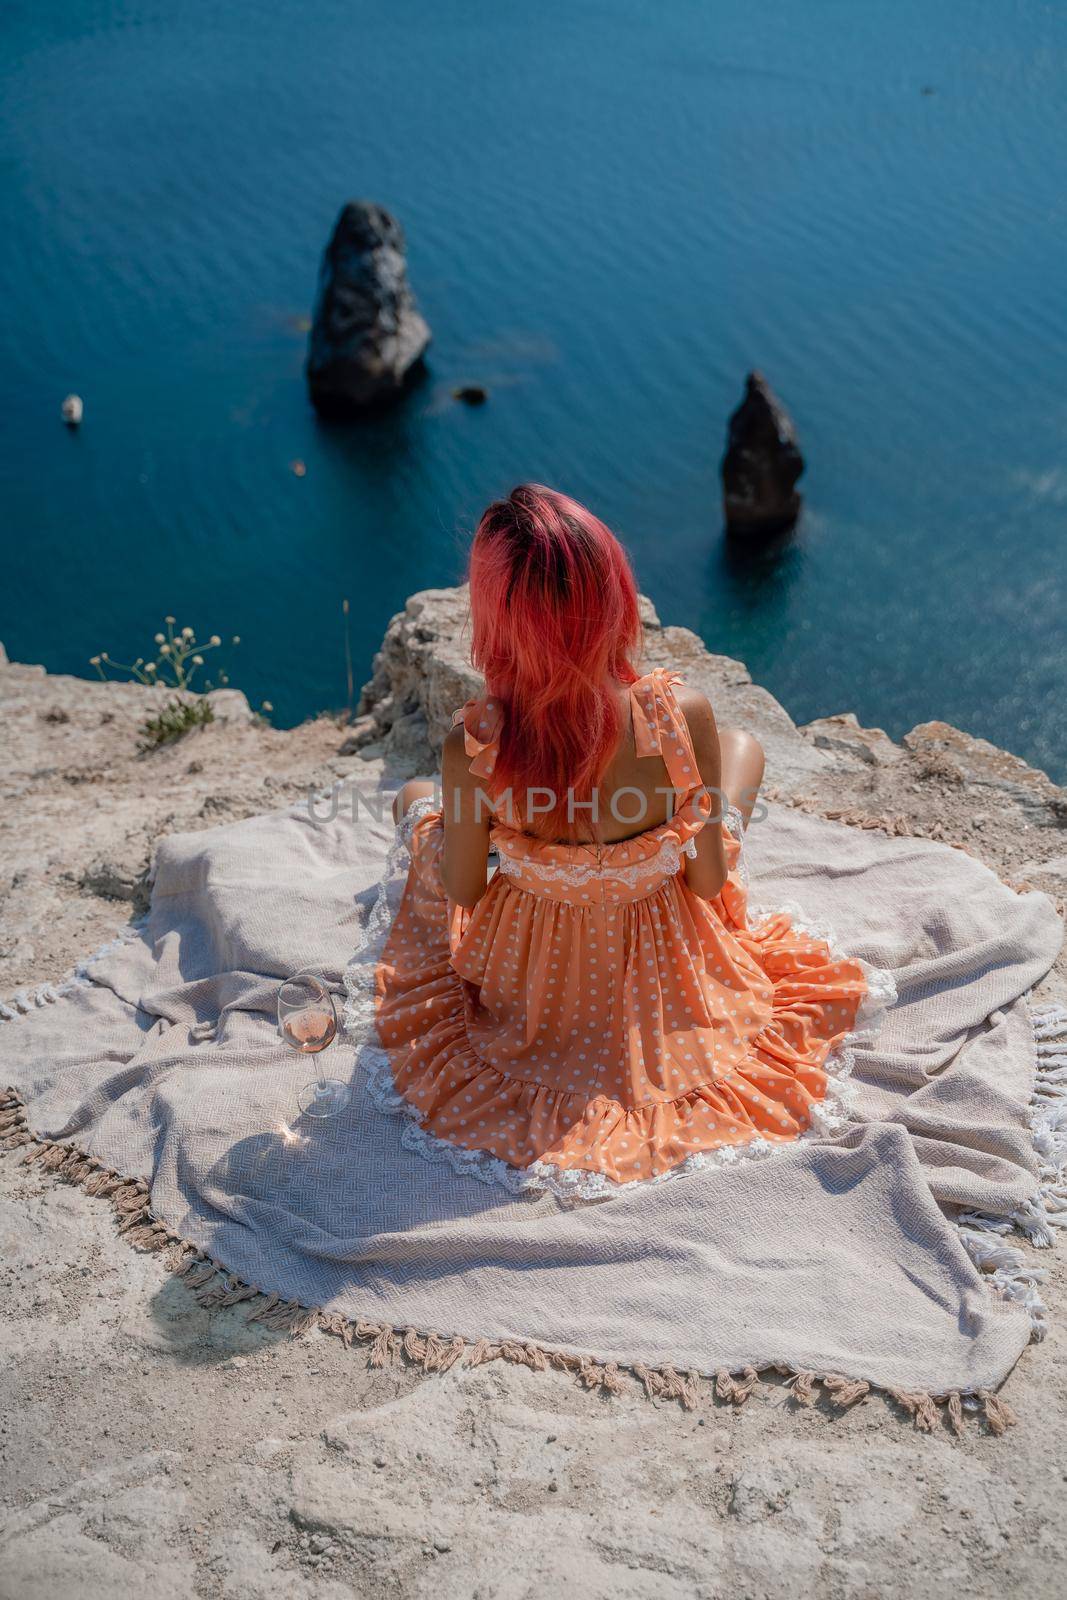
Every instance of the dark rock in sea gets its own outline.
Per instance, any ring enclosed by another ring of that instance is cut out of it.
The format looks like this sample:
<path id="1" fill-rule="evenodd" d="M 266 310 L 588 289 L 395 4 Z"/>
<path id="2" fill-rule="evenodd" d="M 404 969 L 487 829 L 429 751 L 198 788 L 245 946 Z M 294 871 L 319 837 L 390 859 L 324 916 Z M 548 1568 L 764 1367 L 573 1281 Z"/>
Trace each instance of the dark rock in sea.
<path id="1" fill-rule="evenodd" d="M 759 372 L 748 374 L 744 400 L 730 418 L 726 451 L 721 465 L 724 515 L 728 532 L 774 533 L 791 528 L 798 517 L 802 499 L 794 487 L 804 469 L 804 461 L 798 447 L 793 422 Z"/>
<path id="2" fill-rule="evenodd" d="M 432 334 L 418 311 L 408 281 L 403 229 L 382 206 L 359 200 L 344 205 L 323 256 L 309 342 L 306 370 L 311 400 L 321 412 L 334 413 L 361 410 L 398 397 L 419 368 Z"/>
<path id="3" fill-rule="evenodd" d="M 452 394 L 455 399 L 472 406 L 479 406 L 485 403 L 489 397 L 487 389 L 479 385 L 463 385 L 453 389 Z"/>

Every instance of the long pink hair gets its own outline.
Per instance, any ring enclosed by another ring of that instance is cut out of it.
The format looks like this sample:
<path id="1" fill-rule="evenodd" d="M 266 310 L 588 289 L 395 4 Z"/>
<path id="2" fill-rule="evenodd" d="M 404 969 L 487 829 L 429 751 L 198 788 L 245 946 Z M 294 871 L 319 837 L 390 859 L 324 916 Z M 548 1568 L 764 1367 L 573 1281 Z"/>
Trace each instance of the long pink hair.
<path id="1" fill-rule="evenodd" d="M 575 809 L 590 797 L 616 751 L 622 728 L 614 685 L 632 683 L 637 675 L 630 659 L 641 641 L 637 589 L 627 557 L 613 533 L 583 505 L 551 489 L 527 483 L 488 507 L 477 528 L 471 551 L 469 571 L 473 633 L 471 657 L 485 678 L 488 700 L 500 703 L 503 725 L 492 786 L 495 797 L 510 789 L 518 816 L 545 836 L 564 838 L 594 830 L 590 811 Z M 552 811 L 525 818 L 526 796 L 534 788 L 552 790 L 557 802 Z M 574 799 L 568 816 L 568 792 Z"/>

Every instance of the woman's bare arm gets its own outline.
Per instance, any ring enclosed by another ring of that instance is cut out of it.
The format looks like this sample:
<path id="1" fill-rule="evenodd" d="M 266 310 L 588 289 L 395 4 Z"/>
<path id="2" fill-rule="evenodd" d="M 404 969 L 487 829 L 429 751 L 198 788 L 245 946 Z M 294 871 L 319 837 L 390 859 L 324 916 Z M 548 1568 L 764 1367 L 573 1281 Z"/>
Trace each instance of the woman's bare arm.
<path id="1" fill-rule="evenodd" d="M 445 738 L 442 763 L 444 838 L 442 877 L 446 893 L 456 903 L 467 908 L 474 907 L 487 887 L 491 813 L 483 781 L 472 775 L 465 747 L 463 726 L 457 724 Z"/>
<path id="2" fill-rule="evenodd" d="M 702 692 L 685 687 L 678 693 L 679 704 L 685 716 L 696 755 L 700 777 L 711 796 L 712 810 L 708 823 L 696 836 L 696 856 L 684 858 L 684 874 L 687 886 L 699 897 L 711 900 L 718 895 L 727 878 L 727 865 L 720 821 L 725 802 L 721 794 L 721 757 L 717 727 L 711 705 Z"/>

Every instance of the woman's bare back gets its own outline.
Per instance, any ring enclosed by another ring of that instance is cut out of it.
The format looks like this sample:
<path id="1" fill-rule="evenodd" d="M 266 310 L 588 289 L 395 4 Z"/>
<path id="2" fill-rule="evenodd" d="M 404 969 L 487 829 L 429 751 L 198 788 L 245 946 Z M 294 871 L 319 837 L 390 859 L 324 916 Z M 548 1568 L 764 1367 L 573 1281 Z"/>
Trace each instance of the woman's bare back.
<path id="1" fill-rule="evenodd" d="M 659 756 L 638 756 L 629 688 L 619 685 L 616 690 L 623 730 L 619 746 L 598 786 L 598 841 L 612 843 L 636 836 L 669 820 L 678 804 L 664 760 Z M 680 687 L 676 697 L 687 722 L 700 769 L 700 778 L 711 790 L 718 787 L 719 775 L 714 720 L 707 698 L 698 691 Z M 587 833 L 591 841 L 595 838 L 591 829 Z M 581 817 L 590 817 L 586 810 Z"/>

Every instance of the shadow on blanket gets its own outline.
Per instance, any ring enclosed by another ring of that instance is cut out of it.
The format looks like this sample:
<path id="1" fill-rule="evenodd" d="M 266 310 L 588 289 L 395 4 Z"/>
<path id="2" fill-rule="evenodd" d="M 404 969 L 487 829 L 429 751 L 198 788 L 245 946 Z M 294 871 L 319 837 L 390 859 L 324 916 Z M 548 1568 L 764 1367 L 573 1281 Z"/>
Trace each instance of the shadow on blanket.
<path id="1" fill-rule="evenodd" d="M 354 1102 L 339 1119 L 312 1128 L 296 1116 L 296 1093 L 314 1068 L 281 1045 L 272 1018 L 279 976 L 310 967 L 340 985 L 387 862 L 392 832 L 384 821 L 318 823 L 296 810 L 162 842 L 150 918 L 63 985 L 19 999 L 0 1035 L 1 1078 L 14 1086 L 0 1113 L 0 1133 L 27 1158 L 111 1200 L 132 1244 L 163 1250 L 204 1305 L 242 1305 L 268 1333 L 319 1328 L 369 1343 L 373 1362 L 406 1359 L 431 1372 L 492 1357 L 572 1371 L 584 1385 L 614 1393 L 627 1372 L 651 1395 L 696 1404 L 705 1379 L 721 1399 L 741 1403 L 766 1369 L 786 1375 L 797 1403 L 853 1404 L 875 1386 L 895 1397 L 923 1428 L 979 1409 L 1000 1432 L 1008 1413 L 994 1393 L 1043 1321 L 1038 1270 L 1023 1243 L 1046 1245 L 1065 1205 L 1067 1013 L 1041 1012 L 1036 1044 L 1025 998 L 1053 962 L 1062 932 L 1050 902 L 1038 894 L 1015 895 L 972 858 L 926 841 L 880 837 L 775 806 L 750 841 L 753 899 L 768 906 L 801 900 L 805 919 L 831 925 L 840 946 L 895 974 L 900 998 L 878 1040 L 855 1050 L 853 1123 L 836 1136 L 585 1206 L 569 1206 L 545 1192 L 515 1193 L 427 1154 L 411 1121 L 372 1093 L 373 1038 L 332 1046 L 329 1072 L 352 1082 Z"/>

